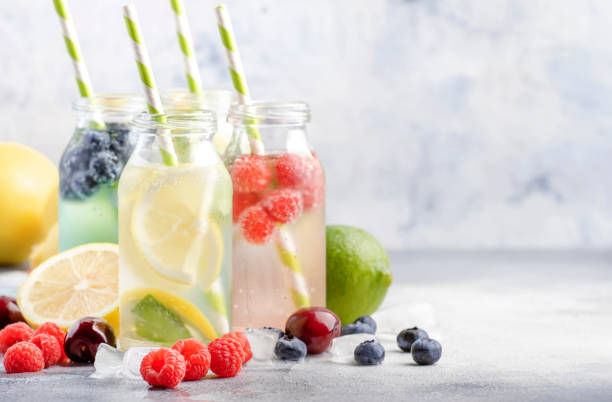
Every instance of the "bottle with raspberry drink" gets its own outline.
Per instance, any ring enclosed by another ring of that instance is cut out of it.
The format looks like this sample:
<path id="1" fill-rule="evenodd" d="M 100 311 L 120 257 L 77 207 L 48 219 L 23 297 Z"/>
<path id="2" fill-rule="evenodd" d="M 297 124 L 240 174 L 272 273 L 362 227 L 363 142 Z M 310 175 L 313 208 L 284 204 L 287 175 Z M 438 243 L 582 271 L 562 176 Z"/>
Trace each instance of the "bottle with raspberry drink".
<path id="1" fill-rule="evenodd" d="M 237 329 L 268 326 L 282 328 L 287 317 L 297 309 L 309 305 L 325 305 L 325 248 L 324 173 L 320 162 L 308 141 L 306 128 L 310 117 L 309 107 L 306 103 L 255 102 L 248 104 L 234 104 L 230 111 L 230 119 L 234 127 L 233 139 L 224 155 L 224 160 L 232 178 L 233 186 L 233 247 L 232 324 Z"/>

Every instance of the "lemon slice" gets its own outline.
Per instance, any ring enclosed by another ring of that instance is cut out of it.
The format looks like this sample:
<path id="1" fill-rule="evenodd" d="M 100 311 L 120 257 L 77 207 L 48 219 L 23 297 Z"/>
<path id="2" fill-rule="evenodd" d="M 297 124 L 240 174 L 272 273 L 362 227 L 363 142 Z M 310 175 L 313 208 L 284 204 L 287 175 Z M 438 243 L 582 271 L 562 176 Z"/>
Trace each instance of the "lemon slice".
<path id="1" fill-rule="evenodd" d="M 121 305 L 127 305 L 133 303 L 137 303 L 148 297 L 152 297 L 166 308 L 176 312 L 189 324 L 199 331 L 209 340 L 213 340 L 219 336 L 210 322 L 197 307 L 187 300 L 171 293 L 159 289 L 151 288 L 136 288 L 121 293 Z M 165 323 L 152 323 L 156 325 Z"/>
<path id="2" fill-rule="evenodd" d="M 136 243 L 152 270 L 164 278 L 185 285 L 199 284 L 205 290 L 209 288 L 219 275 L 221 267 L 224 247 L 218 224 L 210 216 L 216 181 L 216 166 L 174 167 L 148 185 L 134 205 L 132 220 L 132 233 Z"/>
<path id="3" fill-rule="evenodd" d="M 63 328 L 69 327 L 75 320 L 87 316 L 104 317 L 114 329 L 118 329 L 118 266 L 119 254 L 117 245 L 108 243 L 93 243 L 76 247 L 49 258 L 32 271 L 19 290 L 17 300 L 23 316 L 32 326 L 37 327 L 48 321 L 54 322 Z"/>

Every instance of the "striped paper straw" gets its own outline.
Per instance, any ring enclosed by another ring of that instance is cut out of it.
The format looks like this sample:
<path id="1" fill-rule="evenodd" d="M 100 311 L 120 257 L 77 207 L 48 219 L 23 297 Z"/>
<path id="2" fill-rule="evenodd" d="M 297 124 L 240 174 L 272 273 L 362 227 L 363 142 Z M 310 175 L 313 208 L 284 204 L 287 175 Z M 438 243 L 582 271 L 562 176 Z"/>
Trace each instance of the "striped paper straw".
<path id="1" fill-rule="evenodd" d="M 175 18 L 177 35 L 180 47 L 184 58 L 186 78 L 188 83 L 189 91 L 193 93 L 200 93 L 202 88 L 201 79 L 194 51 L 192 36 L 182 0 L 170 0 L 171 5 Z"/>
<path id="2" fill-rule="evenodd" d="M 251 100 L 236 42 L 230 18 L 226 6 L 221 5 L 216 8 L 216 13 L 221 40 L 226 50 L 228 65 L 234 88 L 238 94 L 238 100 L 240 104 L 249 104 Z M 310 305 L 310 297 L 301 265 L 299 261 L 293 237 L 289 230 L 283 225 L 279 225 L 276 237 L 276 244 L 281 262 L 291 271 L 292 287 L 291 292 L 295 307 L 300 308 Z M 265 148 L 257 129 L 247 125 L 247 130 L 251 146 L 251 153 L 255 155 L 265 155 Z"/>
<path id="3" fill-rule="evenodd" d="M 66 3 L 62 0 L 53 0 L 54 6 L 59 18 L 61 25 L 66 48 L 71 59 L 75 73 L 75 77 L 79 92 L 81 97 L 89 98 L 93 96 L 92 87 L 88 71 L 83 58 L 74 24 L 69 10 Z"/>
<path id="4" fill-rule="evenodd" d="M 155 82 L 147 49 L 144 42 L 140 27 L 135 5 L 131 4 L 123 6 L 125 20 L 128 33 L 132 41 L 135 59 L 144 90 L 147 101 L 149 113 L 156 115 L 164 113 L 162 103 Z M 170 138 L 162 133 L 159 137 L 160 147 L 164 164 L 172 166 L 177 164 L 177 158 Z"/>
<path id="5" fill-rule="evenodd" d="M 238 102 L 241 104 L 247 104 L 251 102 L 250 95 L 240 55 L 234 38 L 234 34 L 230 18 L 226 6 L 221 5 L 216 8 L 216 13 L 219 31 L 222 43 L 225 48 L 229 72 L 232 80 L 233 86 L 238 95 Z M 251 148 L 251 153 L 258 155 L 264 155 L 264 146 L 257 128 L 247 126 L 247 131 Z"/>

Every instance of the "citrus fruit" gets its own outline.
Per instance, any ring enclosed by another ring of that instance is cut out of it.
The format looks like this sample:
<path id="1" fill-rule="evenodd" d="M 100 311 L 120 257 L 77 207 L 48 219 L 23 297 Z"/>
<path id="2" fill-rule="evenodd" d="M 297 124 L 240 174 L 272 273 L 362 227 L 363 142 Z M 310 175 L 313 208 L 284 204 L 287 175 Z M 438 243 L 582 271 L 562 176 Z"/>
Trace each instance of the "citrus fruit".
<path id="1" fill-rule="evenodd" d="M 49 231 L 46 238 L 41 242 L 33 247 L 32 253 L 30 255 L 28 259 L 29 264 L 30 268 L 35 268 L 43 262 L 52 256 L 58 253 L 59 239 L 59 230 L 57 222 Z"/>
<path id="2" fill-rule="evenodd" d="M 17 143 L 0 142 L 0 190 L 3 195 L 0 199 L 0 260 L 0 266 L 5 265 L 19 264 L 25 262 L 31 252 L 32 246 L 45 239 L 48 231 L 57 222 L 58 194 L 59 175 L 56 168 L 46 157 L 32 149 Z"/>
<path id="3" fill-rule="evenodd" d="M 224 247 L 219 227 L 210 213 L 214 197 L 217 170 L 215 166 L 175 168 L 165 173 L 148 185 L 134 204 L 132 222 L 132 233 L 136 243 L 152 270 L 164 278 L 181 284 L 190 285 L 197 283 L 205 290 L 209 288 L 219 275 L 221 267 Z"/>
<path id="4" fill-rule="evenodd" d="M 48 321 L 54 322 L 65 330 L 76 320 L 86 316 L 105 318 L 114 329 L 118 331 L 118 266 L 119 254 L 117 245 L 108 243 L 93 243 L 76 247 L 58 254 L 45 261 L 31 272 L 19 290 L 17 301 L 25 320 L 35 328 Z"/>
<path id="5" fill-rule="evenodd" d="M 134 316 L 134 324 L 137 334 L 152 341 L 170 344 L 179 339 L 185 339 L 193 336 L 186 326 L 188 324 L 199 331 L 209 340 L 215 339 L 218 335 L 210 322 L 197 307 L 187 300 L 181 297 L 160 289 L 150 288 L 136 288 L 121 293 L 121 305 L 135 304 L 130 311 Z"/>
<path id="6" fill-rule="evenodd" d="M 392 275 L 387 254 L 382 246 L 372 235 L 361 229 L 343 225 L 331 225 L 326 227 L 327 307 L 338 315 L 343 324 L 350 323 L 360 316 L 372 314 L 382 302 L 392 281 Z"/>

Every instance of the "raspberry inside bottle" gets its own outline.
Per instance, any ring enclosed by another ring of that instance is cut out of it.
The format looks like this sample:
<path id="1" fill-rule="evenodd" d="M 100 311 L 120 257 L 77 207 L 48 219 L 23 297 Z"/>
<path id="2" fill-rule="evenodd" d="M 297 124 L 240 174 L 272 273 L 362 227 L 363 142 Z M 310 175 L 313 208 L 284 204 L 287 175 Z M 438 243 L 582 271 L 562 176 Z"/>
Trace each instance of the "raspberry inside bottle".
<path id="1" fill-rule="evenodd" d="M 255 102 L 248 105 L 233 104 L 229 115 L 234 129 L 232 140 L 223 157 L 233 181 L 233 246 L 232 323 L 234 329 L 265 326 L 283 328 L 287 317 L 299 308 L 314 305 L 325 306 L 325 182 L 322 164 L 307 139 L 307 124 L 311 118 L 308 104 L 297 102 Z"/>

